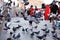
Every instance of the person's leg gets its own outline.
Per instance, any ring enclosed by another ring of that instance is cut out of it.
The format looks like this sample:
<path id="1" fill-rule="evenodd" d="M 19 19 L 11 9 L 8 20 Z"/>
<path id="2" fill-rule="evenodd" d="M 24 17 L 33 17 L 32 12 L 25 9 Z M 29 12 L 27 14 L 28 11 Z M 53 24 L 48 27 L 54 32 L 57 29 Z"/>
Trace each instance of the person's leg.
<path id="1" fill-rule="evenodd" d="M 51 24 L 52 17 L 49 17 L 50 22 Z"/>

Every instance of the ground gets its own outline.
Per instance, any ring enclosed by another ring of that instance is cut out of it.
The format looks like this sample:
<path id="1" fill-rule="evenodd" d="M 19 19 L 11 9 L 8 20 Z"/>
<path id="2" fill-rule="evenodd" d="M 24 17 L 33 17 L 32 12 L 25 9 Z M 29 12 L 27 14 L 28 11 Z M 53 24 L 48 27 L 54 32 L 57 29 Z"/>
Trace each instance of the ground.
<path id="1" fill-rule="evenodd" d="M 13 27 L 17 27 L 18 25 L 18 24 L 24 27 L 18 29 L 15 33 L 17 35 L 19 32 L 21 36 L 18 40 L 38 40 L 36 37 L 38 35 L 34 35 L 34 38 L 32 39 L 30 36 L 31 31 L 29 29 L 28 35 L 27 33 L 23 34 L 25 33 L 22 33 L 21 29 L 23 28 L 26 29 L 27 28 L 32 29 L 32 27 L 36 26 L 37 24 L 38 27 L 39 28 L 35 29 L 33 27 L 33 31 L 37 32 L 35 31 L 40 31 L 40 35 L 39 33 L 40 36 L 44 34 L 44 32 L 40 29 L 44 29 L 46 27 L 43 25 L 47 24 L 47 27 L 50 31 L 48 35 L 46 40 L 53 40 L 52 34 L 51 31 L 53 31 L 52 27 L 52 23 L 49 22 L 49 20 L 44 21 L 46 20 L 42 21 L 41 20 L 39 24 L 34 23 L 34 21 L 32 26 L 29 25 L 28 21 L 27 21 L 22 18 L 18 17 L 15 17 L 11 19 L 11 22 L 8 22 L 8 25 L 11 25 L 9 26 L 11 29 L 7 31 L 3 30 L 4 26 L 2 29 L 1 33 L 0 40 L 6 40 L 9 36 L 10 38 L 10 34 L 9 34 L 11 30 L 13 33 L 12 29 Z M 21 21 L 17 23 L 16 21 Z M 60 33 L 58 31 L 57 29 L 57 33 Z M 60 37 L 60 34 L 57 35 Z"/>

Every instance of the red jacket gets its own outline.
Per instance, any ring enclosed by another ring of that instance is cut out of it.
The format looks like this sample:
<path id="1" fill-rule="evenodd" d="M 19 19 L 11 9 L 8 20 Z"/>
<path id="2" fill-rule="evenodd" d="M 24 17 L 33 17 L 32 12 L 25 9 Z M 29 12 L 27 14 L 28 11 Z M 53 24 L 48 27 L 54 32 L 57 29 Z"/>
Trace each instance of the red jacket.
<path id="1" fill-rule="evenodd" d="M 31 16 L 32 15 L 33 15 L 34 8 L 30 8 L 29 11 Z"/>
<path id="2" fill-rule="evenodd" d="M 45 20 L 48 20 L 48 15 L 50 12 L 50 6 L 48 5 L 46 5 L 45 10 L 44 16 Z"/>

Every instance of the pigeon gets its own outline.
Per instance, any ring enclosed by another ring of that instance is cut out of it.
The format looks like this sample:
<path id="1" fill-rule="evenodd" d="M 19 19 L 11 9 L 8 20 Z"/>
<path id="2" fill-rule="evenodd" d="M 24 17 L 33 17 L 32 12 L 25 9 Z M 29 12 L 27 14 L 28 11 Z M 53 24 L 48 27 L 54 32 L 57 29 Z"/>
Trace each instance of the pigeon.
<path id="1" fill-rule="evenodd" d="M 5 23 L 5 27 L 7 27 L 7 23 Z"/>
<path id="2" fill-rule="evenodd" d="M 43 36 L 35 36 L 39 39 L 43 39 Z"/>
<path id="3" fill-rule="evenodd" d="M 16 39 L 19 38 L 20 38 L 20 33 L 18 33 L 18 36 L 17 34 Z"/>
<path id="4" fill-rule="evenodd" d="M 7 38 L 7 40 L 11 40 L 11 38 Z"/>
<path id="5" fill-rule="evenodd" d="M 57 37 L 57 40 L 60 40 L 60 38 Z"/>
<path id="6" fill-rule="evenodd" d="M 29 21 L 29 24 L 32 25 L 32 21 Z"/>
<path id="7" fill-rule="evenodd" d="M 50 30 L 46 30 L 48 31 L 45 31 L 45 33 L 49 33 Z"/>
<path id="8" fill-rule="evenodd" d="M 35 34 L 39 34 L 40 32 L 39 30 L 38 32 L 34 32 Z"/>
<path id="9" fill-rule="evenodd" d="M 55 32 L 56 31 L 52 31 L 50 32 L 54 34 Z"/>
<path id="10" fill-rule="evenodd" d="M 19 21 L 19 20 L 15 22 L 17 23 L 21 22 Z"/>
<path id="11" fill-rule="evenodd" d="M 7 27 L 7 23 L 5 23 L 5 27 L 8 29 L 10 29 L 10 27 Z"/>
<path id="12" fill-rule="evenodd" d="M 15 27 L 18 29 L 22 27 L 23 26 L 18 25 L 18 27 Z"/>
<path id="13" fill-rule="evenodd" d="M 16 39 L 15 36 L 15 34 L 13 34 L 13 38 Z"/>
<path id="14" fill-rule="evenodd" d="M 47 26 L 47 24 L 43 25 L 46 26 Z"/>
<path id="15" fill-rule="evenodd" d="M 16 30 L 16 28 L 14 26 L 12 30 L 15 32 Z"/>
<path id="16" fill-rule="evenodd" d="M 22 31 L 24 32 L 25 30 L 23 27 Z"/>
<path id="17" fill-rule="evenodd" d="M 4 30 L 6 30 L 6 31 L 11 28 L 8 27 L 3 29 Z"/>
<path id="18" fill-rule="evenodd" d="M 39 40 L 40 39 L 46 40 L 46 38 L 47 34 L 45 34 L 41 36 L 38 36 Z M 44 38 L 45 39 L 43 39 L 43 38 Z"/>
<path id="19" fill-rule="evenodd" d="M 13 36 L 14 39 L 16 39 L 20 38 L 20 33 L 18 33 L 16 37 L 15 33 Z"/>
<path id="20" fill-rule="evenodd" d="M 42 39 L 45 40 L 47 39 Z"/>
<path id="21" fill-rule="evenodd" d="M 44 34 L 43 37 L 46 37 L 47 35 L 48 34 Z"/>
<path id="22" fill-rule="evenodd" d="M 57 33 L 52 36 L 55 38 L 57 38 Z"/>
<path id="23" fill-rule="evenodd" d="M 32 31 L 33 31 L 33 29 L 29 29 Z"/>
<path id="24" fill-rule="evenodd" d="M 10 27 L 9 27 L 11 24 L 7 26 L 7 23 L 5 23 L 5 27 L 8 29 L 10 29 Z"/>
<path id="25" fill-rule="evenodd" d="M 14 34 L 12 33 L 14 32 L 10 32 L 10 35 Z"/>
<path id="26" fill-rule="evenodd" d="M 25 31 L 28 32 L 28 28 L 26 28 Z"/>
<path id="27" fill-rule="evenodd" d="M 45 29 L 41 29 L 42 31 L 46 31 L 47 29 L 46 27 Z"/>
<path id="28" fill-rule="evenodd" d="M 53 27 L 52 26 L 53 30 L 57 30 L 55 29 L 57 28 Z"/>
<path id="29" fill-rule="evenodd" d="M 7 31 L 9 29 L 6 28 L 2 29 Z"/>
<path id="30" fill-rule="evenodd" d="M 31 36 L 32 39 L 34 35 L 34 32 L 33 32 L 30 34 Z"/>
<path id="31" fill-rule="evenodd" d="M 35 26 L 36 29 L 38 26 Z"/>
<path id="32" fill-rule="evenodd" d="M 31 35 L 32 37 L 34 34 L 34 32 L 32 32 Z"/>
<path id="33" fill-rule="evenodd" d="M 10 29 L 10 27 L 7 27 L 7 29 Z"/>

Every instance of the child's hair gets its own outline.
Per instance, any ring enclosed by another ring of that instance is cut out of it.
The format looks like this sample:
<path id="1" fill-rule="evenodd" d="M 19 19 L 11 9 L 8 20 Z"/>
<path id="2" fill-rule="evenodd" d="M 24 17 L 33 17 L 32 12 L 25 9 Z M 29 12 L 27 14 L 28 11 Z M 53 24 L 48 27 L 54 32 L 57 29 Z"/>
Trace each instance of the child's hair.
<path id="1" fill-rule="evenodd" d="M 45 8 L 45 4 L 43 2 L 42 6 L 43 10 Z"/>
<path id="2" fill-rule="evenodd" d="M 33 5 L 29 6 L 32 7 L 33 7 Z"/>

